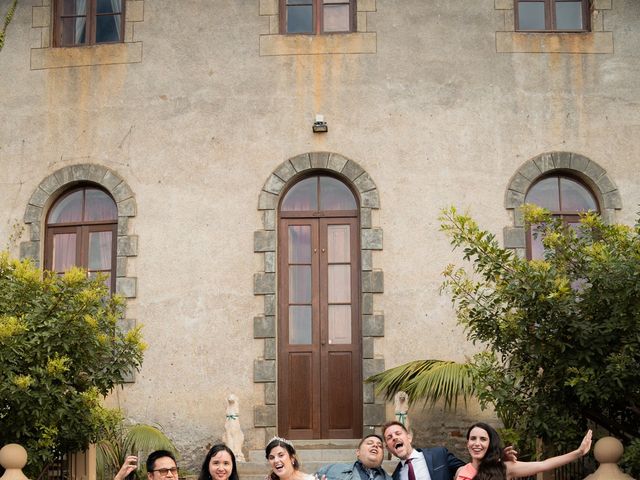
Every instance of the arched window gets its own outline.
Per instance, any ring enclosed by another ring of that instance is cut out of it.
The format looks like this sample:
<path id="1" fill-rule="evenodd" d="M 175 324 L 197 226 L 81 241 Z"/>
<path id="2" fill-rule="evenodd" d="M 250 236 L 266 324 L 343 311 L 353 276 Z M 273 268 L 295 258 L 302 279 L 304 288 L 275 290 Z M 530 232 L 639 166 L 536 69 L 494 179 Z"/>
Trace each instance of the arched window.
<path id="1" fill-rule="evenodd" d="M 103 190 L 95 187 L 84 186 L 66 192 L 58 198 L 49 210 L 46 223 L 44 262 L 45 268 L 59 274 L 74 266 L 79 266 L 86 269 L 91 277 L 99 273 L 107 276 L 106 283 L 111 292 L 115 291 L 117 218 L 117 207 L 110 195 Z"/>
<path id="2" fill-rule="evenodd" d="M 599 211 L 598 202 L 592 192 L 581 182 L 574 177 L 559 174 L 544 177 L 534 183 L 526 194 L 525 203 L 531 203 L 547 209 L 555 216 L 561 217 L 568 225 L 575 225 L 579 223 L 579 213 L 589 211 Z M 541 237 L 534 238 L 533 228 L 530 228 L 527 235 L 527 259 L 539 259 L 545 257 Z"/>

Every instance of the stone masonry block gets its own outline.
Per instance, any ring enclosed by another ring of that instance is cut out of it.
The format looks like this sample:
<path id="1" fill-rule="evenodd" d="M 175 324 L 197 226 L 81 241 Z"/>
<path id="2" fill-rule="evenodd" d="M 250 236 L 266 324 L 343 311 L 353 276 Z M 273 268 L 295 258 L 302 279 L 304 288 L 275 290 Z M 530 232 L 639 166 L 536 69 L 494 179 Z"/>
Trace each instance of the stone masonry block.
<path id="1" fill-rule="evenodd" d="M 311 152 L 310 155 L 310 163 L 312 168 L 326 168 L 328 163 L 330 153 L 326 152 Z"/>
<path id="2" fill-rule="evenodd" d="M 39 6 L 32 6 L 32 28 L 48 27 L 50 24 L 51 14 L 51 10 L 49 7 Z"/>
<path id="3" fill-rule="evenodd" d="M 576 153 L 573 153 L 571 159 L 571 168 L 580 172 L 585 172 L 590 162 L 588 158 Z"/>
<path id="4" fill-rule="evenodd" d="M 363 379 L 367 380 L 366 379 L 373 375 L 383 372 L 385 369 L 385 364 L 384 359 L 363 359 Z"/>
<path id="5" fill-rule="evenodd" d="M 262 272 L 254 274 L 254 294 L 275 294 L 275 287 L 276 279 L 274 273 L 267 273 Z"/>
<path id="6" fill-rule="evenodd" d="M 126 298 L 135 298 L 137 295 L 137 278 L 133 277 L 120 277 L 116 279 L 116 293 Z"/>
<path id="7" fill-rule="evenodd" d="M 41 237 L 41 225 L 39 222 L 35 222 L 30 224 L 30 232 L 29 239 L 32 241 L 39 241 Z"/>
<path id="8" fill-rule="evenodd" d="M 363 315 L 363 319 L 362 332 L 363 337 L 380 337 L 384 336 L 384 314 L 374 314 L 372 315 Z"/>
<path id="9" fill-rule="evenodd" d="M 513 5 L 513 0 L 495 0 L 494 5 L 494 9 L 499 10 L 508 10 L 513 9 L 514 3 Z"/>
<path id="10" fill-rule="evenodd" d="M 534 161 L 542 173 L 555 169 L 555 165 L 553 159 L 552 153 L 546 153 L 538 156 Z"/>
<path id="11" fill-rule="evenodd" d="M 367 32 L 367 12 L 363 11 L 358 11 L 356 17 L 357 32 Z"/>
<path id="12" fill-rule="evenodd" d="M 372 269 L 372 251 L 370 250 L 362 250 L 361 253 L 361 267 L 362 271 L 371 271 Z"/>
<path id="13" fill-rule="evenodd" d="M 349 160 L 344 166 L 342 170 L 343 174 L 352 181 L 355 181 L 358 177 L 364 173 L 364 170 L 355 162 Z"/>
<path id="14" fill-rule="evenodd" d="M 308 154 L 301 154 L 289 160 L 297 172 L 300 172 L 311 168 L 310 160 Z"/>
<path id="15" fill-rule="evenodd" d="M 374 385 L 370 383 L 364 383 L 363 386 L 363 403 L 366 404 L 372 404 L 375 402 L 375 398 Z"/>
<path id="16" fill-rule="evenodd" d="M 370 272 L 362 272 L 362 288 L 364 293 L 383 293 L 384 289 L 384 279 L 383 272 L 379 270 L 375 270 Z"/>
<path id="17" fill-rule="evenodd" d="M 572 154 L 569 152 L 553 152 L 554 163 L 557 168 L 571 168 L 571 160 Z"/>
<path id="18" fill-rule="evenodd" d="M 366 337 L 362 339 L 362 355 L 364 359 L 372 359 L 374 356 L 374 338 L 372 337 Z"/>
<path id="19" fill-rule="evenodd" d="M 363 293 L 362 296 L 362 314 L 366 315 L 370 315 L 373 314 L 373 294 L 371 293 Z"/>
<path id="20" fill-rule="evenodd" d="M 110 191 L 113 191 L 117 185 L 118 185 L 123 181 L 120 177 L 110 170 L 107 169 L 104 174 L 101 184 Z"/>
<path id="21" fill-rule="evenodd" d="M 40 183 L 39 188 L 40 188 L 50 194 L 54 193 L 58 189 L 63 185 L 59 181 L 59 179 L 54 175 L 49 175 Z"/>
<path id="22" fill-rule="evenodd" d="M 254 383 L 276 382 L 276 362 L 273 360 L 254 360 Z"/>
<path id="23" fill-rule="evenodd" d="M 264 338 L 264 360 L 276 360 L 277 351 L 276 342 L 276 338 Z"/>
<path id="24" fill-rule="evenodd" d="M 133 193 L 130 188 L 125 182 L 122 182 L 116 186 L 111 192 L 114 198 L 117 202 L 123 201 L 129 198 L 133 197 Z"/>
<path id="25" fill-rule="evenodd" d="M 275 405 L 268 405 L 262 406 L 258 405 L 254 407 L 254 427 L 271 427 L 276 425 L 276 409 Z"/>
<path id="26" fill-rule="evenodd" d="M 382 425 L 385 421 L 385 404 L 365 404 L 363 414 L 364 424 L 369 425 Z"/>
<path id="27" fill-rule="evenodd" d="M 259 9 L 259 15 L 278 15 L 278 0 L 260 0 Z"/>
<path id="28" fill-rule="evenodd" d="M 44 207 L 50 195 L 50 194 L 43 190 L 39 188 L 37 188 L 30 198 L 29 203 L 36 206 L 40 207 Z"/>
<path id="29" fill-rule="evenodd" d="M 372 222 L 371 209 L 369 208 L 361 208 L 360 211 L 360 220 L 361 228 L 371 228 L 372 226 Z"/>
<path id="30" fill-rule="evenodd" d="M 375 189 L 376 186 L 368 173 L 365 172 L 356 178 L 355 182 L 354 182 L 359 192 L 364 192 Z"/>
<path id="31" fill-rule="evenodd" d="M 74 180 L 72 167 L 65 167 L 53 173 L 58 180 L 61 185 L 66 185 Z M 102 185 L 106 187 L 103 182 Z"/>
<path id="32" fill-rule="evenodd" d="M 144 0 L 127 0 L 126 5 L 126 20 L 130 22 L 142 22 L 144 19 Z"/>
<path id="33" fill-rule="evenodd" d="M 127 257 L 118 256 L 116 260 L 116 277 L 126 277 L 127 273 Z"/>
<path id="34" fill-rule="evenodd" d="M 118 210 L 118 216 L 124 216 L 131 217 L 136 215 L 136 206 L 135 201 L 132 197 L 121 202 L 117 202 Z"/>
<path id="35" fill-rule="evenodd" d="M 526 240 L 525 235 L 525 229 L 522 227 L 504 227 L 503 231 L 504 243 L 504 248 L 524 248 Z"/>
<path id="36" fill-rule="evenodd" d="M 264 230 L 275 230 L 276 219 L 275 210 L 272 209 L 268 210 L 264 210 L 262 213 L 262 221 Z"/>
<path id="37" fill-rule="evenodd" d="M 291 179 L 296 173 L 296 171 L 292 165 L 289 161 L 286 161 L 281 164 L 275 169 L 274 174 L 280 178 L 285 182 Z"/>
<path id="38" fill-rule="evenodd" d="M 269 34 L 275 35 L 279 34 L 279 16 L 277 15 L 272 15 L 268 17 L 269 19 Z"/>
<path id="39" fill-rule="evenodd" d="M 39 259 L 39 255 L 40 241 L 30 241 L 28 242 L 20 242 L 20 258 L 23 259 L 28 258 L 35 259 Z"/>
<path id="40" fill-rule="evenodd" d="M 72 173 L 71 173 L 73 180 L 87 180 L 91 179 L 92 168 L 91 170 L 92 165 L 88 164 L 82 164 L 76 165 L 71 166 Z"/>
<path id="41" fill-rule="evenodd" d="M 524 202 L 525 195 L 520 192 L 516 192 L 512 190 L 508 190 L 506 195 L 505 204 L 505 208 L 516 208 L 521 206 Z"/>
<path id="42" fill-rule="evenodd" d="M 253 326 L 254 334 L 254 338 L 271 338 L 275 337 L 276 332 L 275 325 L 275 317 L 271 316 L 257 316 L 253 318 L 254 328 Z"/>
<path id="43" fill-rule="evenodd" d="M 369 207 L 377 209 L 380 208 L 380 202 L 377 189 L 375 189 L 370 191 L 362 193 L 361 197 L 362 207 Z"/>
<path id="44" fill-rule="evenodd" d="M 264 314 L 267 315 L 275 315 L 275 295 L 264 295 Z"/>
<path id="45" fill-rule="evenodd" d="M 383 236 L 382 229 L 378 228 L 374 228 L 370 229 L 361 229 L 361 235 L 362 249 L 371 250 L 382 250 L 383 246 Z"/>
<path id="46" fill-rule="evenodd" d="M 277 402 L 277 391 L 275 382 L 264 383 L 264 391 L 265 405 L 275 405 Z"/>
<path id="47" fill-rule="evenodd" d="M 534 180 L 542 173 L 533 160 L 529 160 L 522 165 L 522 167 L 517 171 L 522 175 L 532 181 Z"/>
<path id="48" fill-rule="evenodd" d="M 276 235 L 275 231 L 258 230 L 254 232 L 254 252 L 268 252 L 275 251 L 276 241 Z"/>
<path id="49" fill-rule="evenodd" d="M 274 210 L 277 206 L 278 200 L 278 196 L 268 192 L 262 191 L 259 196 L 258 209 L 261 210 L 270 210 L 268 209 Z"/>
<path id="50" fill-rule="evenodd" d="M 42 207 L 37 206 L 29 204 L 25 209 L 24 222 L 27 223 L 33 223 L 40 222 L 43 210 Z"/>
<path id="51" fill-rule="evenodd" d="M 276 262 L 276 257 L 275 252 L 265 252 L 264 255 L 264 271 L 267 273 L 271 273 L 275 272 Z"/>
<path id="52" fill-rule="evenodd" d="M 599 178 L 596 182 L 597 187 L 599 188 L 602 193 L 607 193 L 616 190 L 616 186 L 615 185 L 611 179 L 608 174 L 605 174 Z"/>
<path id="53" fill-rule="evenodd" d="M 123 236 L 128 234 L 128 230 L 129 218 L 130 217 L 120 216 L 117 221 L 118 221 L 117 228 L 117 233 L 119 236 Z"/>
<path id="54" fill-rule="evenodd" d="M 358 0 L 357 5 L 357 10 L 360 11 L 369 11 L 371 12 L 376 11 L 376 0 Z"/>
<path id="55" fill-rule="evenodd" d="M 330 156 L 327 168 L 333 170 L 337 172 L 341 172 L 348 160 L 344 157 L 333 152 Z"/>
<path id="56" fill-rule="evenodd" d="M 514 226 L 519 227 L 523 227 L 525 223 L 524 219 L 524 215 L 522 209 L 520 208 L 516 208 L 514 209 L 513 210 L 514 222 Z"/>
<path id="57" fill-rule="evenodd" d="M 117 256 L 136 256 L 138 252 L 138 236 L 134 235 L 127 235 L 125 236 L 119 236 L 117 239 Z"/>
<path id="58" fill-rule="evenodd" d="M 606 171 L 604 169 L 594 162 L 590 162 L 584 171 L 585 175 L 586 175 L 592 179 L 597 182 L 601 176 L 605 175 Z"/>
<path id="59" fill-rule="evenodd" d="M 610 10 L 612 7 L 612 0 L 593 0 L 593 8 L 597 10 Z"/>
<path id="60" fill-rule="evenodd" d="M 618 190 L 614 190 L 614 191 L 603 194 L 603 202 L 606 209 L 622 209 L 622 202 L 620 194 Z"/>
<path id="61" fill-rule="evenodd" d="M 285 182 L 273 173 L 267 180 L 263 188 L 266 191 L 278 195 L 282 190 L 285 184 Z"/>
<path id="62" fill-rule="evenodd" d="M 518 173 L 513 177 L 513 178 L 509 186 L 510 189 L 521 193 L 526 194 L 527 191 L 532 182 L 529 179 Z"/>

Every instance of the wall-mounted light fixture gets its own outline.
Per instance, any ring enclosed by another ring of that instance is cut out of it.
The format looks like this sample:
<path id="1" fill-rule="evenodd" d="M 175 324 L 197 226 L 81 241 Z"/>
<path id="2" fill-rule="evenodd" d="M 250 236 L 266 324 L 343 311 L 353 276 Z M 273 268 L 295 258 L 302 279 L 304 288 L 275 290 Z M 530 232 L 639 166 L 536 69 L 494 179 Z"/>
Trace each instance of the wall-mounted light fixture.
<path id="1" fill-rule="evenodd" d="M 312 129 L 314 133 L 325 133 L 328 131 L 328 127 L 327 122 L 324 121 L 324 116 L 319 114 L 316 114 L 315 120 L 313 124 Z"/>

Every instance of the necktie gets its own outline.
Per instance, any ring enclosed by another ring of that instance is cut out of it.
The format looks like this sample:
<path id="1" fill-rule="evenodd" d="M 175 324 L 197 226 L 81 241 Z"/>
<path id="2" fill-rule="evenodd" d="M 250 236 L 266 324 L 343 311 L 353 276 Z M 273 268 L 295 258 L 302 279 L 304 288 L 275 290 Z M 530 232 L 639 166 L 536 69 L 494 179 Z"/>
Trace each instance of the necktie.
<path id="1" fill-rule="evenodd" d="M 414 469 L 412 463 L 412 458 L 408 459 L 405 462 L 408 467 L 408 480 L 416 480 Z"/>

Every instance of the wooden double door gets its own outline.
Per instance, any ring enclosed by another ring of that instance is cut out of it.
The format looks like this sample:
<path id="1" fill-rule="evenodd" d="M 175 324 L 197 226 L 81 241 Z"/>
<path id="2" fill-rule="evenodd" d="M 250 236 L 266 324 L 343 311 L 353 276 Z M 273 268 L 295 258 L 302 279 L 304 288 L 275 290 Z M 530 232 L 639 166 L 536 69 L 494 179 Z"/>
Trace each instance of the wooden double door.
<path id="1" fill-rule="evenodd" d="M 362 433 L 362 368 L 360 310 L 360 292 L 359 223 L 356 216 L 346 216 L 347 212 L 334 212 L 334 216 L 325 216 L 317 211 L 318 219 L 299 216 L 279 219 L 279 304 L 278 327 L 278 429 L 280 436 L 295 439 L 330 438 L 359 438 Z"/>

